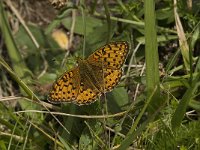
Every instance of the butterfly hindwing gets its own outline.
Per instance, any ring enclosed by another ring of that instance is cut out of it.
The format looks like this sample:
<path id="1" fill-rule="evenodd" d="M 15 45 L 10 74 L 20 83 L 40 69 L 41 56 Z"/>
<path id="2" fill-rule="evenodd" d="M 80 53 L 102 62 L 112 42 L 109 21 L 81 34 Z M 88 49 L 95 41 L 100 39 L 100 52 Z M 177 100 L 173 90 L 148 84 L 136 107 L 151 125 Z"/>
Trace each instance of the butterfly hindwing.
<path id="1" fill-rule="evenodd" d="M 122 74 L 122 69 L 116 70 L 108 69 L 104 69 L 104 85 L 105 91 L 103 92 L 107 92 L 112 90 L 119 82 L 121 78 Z"/>
<path id="2" fill-rule="evenodd" d="M 79 105 L 89 104 L 95 102 L 97 98 L 97 97 L 101 95 L 100 91 L 95 87 L 91 86 L 89 87 L 81 81 L 81 82 L 78 95 L 75 101 L 74 102 Z"/>

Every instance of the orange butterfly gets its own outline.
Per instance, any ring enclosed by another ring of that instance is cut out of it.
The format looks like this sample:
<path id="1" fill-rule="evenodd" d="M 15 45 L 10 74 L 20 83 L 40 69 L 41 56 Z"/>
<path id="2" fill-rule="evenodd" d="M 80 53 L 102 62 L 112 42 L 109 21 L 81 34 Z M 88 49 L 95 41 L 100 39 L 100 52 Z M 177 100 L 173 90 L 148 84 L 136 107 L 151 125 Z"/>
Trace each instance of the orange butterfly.
<path id="1" fill-rule="evenodd" d="M 66 72 L 54 83 L 52 88 L 48 96 L 48 100 L 51 102 L 72 102 L 78 105 L 90 104 L 96 100 L 100 96 L 104 93 L 112 90 L 119 82 L 121 78 L 122 74 L 122 66 L 124 63 L 128 53 L 129 47 L 127 42 L 112 42 L 98 49 L 86 59 L 77 58 L 78 66 Z"/>

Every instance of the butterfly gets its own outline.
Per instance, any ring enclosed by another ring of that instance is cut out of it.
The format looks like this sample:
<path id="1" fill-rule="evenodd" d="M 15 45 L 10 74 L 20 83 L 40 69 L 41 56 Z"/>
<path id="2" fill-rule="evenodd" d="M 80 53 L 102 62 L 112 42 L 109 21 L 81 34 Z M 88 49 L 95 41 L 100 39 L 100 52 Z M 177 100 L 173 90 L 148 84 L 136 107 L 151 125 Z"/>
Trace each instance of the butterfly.
<path id="1" fill-rule="evenodd" d="M 119 82 L 121 78 L 123 72 L 122 67 L 126 59 L 129 49 L 128 42 L 122 41 L 117 42 L 112 42 L 103 46 L 98 49 L 93 53 L 86 59 L 77 58 L 78 65 L 69 71 L 67 71 L 62 75 L 57 80 L 53 85 L 49 93 L 48 98 L 49 101 L 54 103 L 57 102 L 71 102 L 80 105 L 89 104 L 95 102 L 97 98 L 103 94 L 112 90 Z"/>

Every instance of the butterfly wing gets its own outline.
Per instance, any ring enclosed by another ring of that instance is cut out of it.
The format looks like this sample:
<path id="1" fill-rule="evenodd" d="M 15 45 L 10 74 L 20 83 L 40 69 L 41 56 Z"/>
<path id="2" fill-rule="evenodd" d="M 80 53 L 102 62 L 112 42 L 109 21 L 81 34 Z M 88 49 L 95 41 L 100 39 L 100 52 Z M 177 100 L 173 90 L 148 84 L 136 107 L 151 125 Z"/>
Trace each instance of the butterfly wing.
<path id="1" fill-rule="evenodd" d="M 117 69 L 121 68 L 127 56 L 129 48 L 127 42 L 123 41 L 124 42 L 112 42 L 102 47 L 97 50 L 87 58 L 87 61 L 95 65 L 103 64 L 103 68 Z"/>
<path id="2" fill-rule="evenodd" d="M 78 95 L 79 87 L 80 89 L 80 80 L 79 67 L 76 67 L 70 71 L 66 72 L 58 79 L 57 80 L 53 85 L 48 96 L 48 100 L 55 103 L 58 102 L 71 102 L 75 100 Z"/>
<path id="3" fill-rule="evenodd" d="M 104 93 L 112 90 L 119 82 L 121 78 L 122 74 L 122 69 L 115 70 L 109 69 L 104 69 Z"/>
<path id="4" fill-rule="evenodd" d="M 90 64 L 90 66 L 92 69 L 94 71 L 89 74 L 95 73 L 95 77 L 94 75 L 95 80 L 91 80 L 91 78 L 90 81 L 93 81 L 87 85 L 89 86 L 87 87 L 91 87 L 91 86 L 95 87 L 100 91 L 103 93 L 108 92 L 106 91 L 111 91 L 119 82 L 121 78 L 122 74 L 122 72 L 123 72 L 121 68 L 119 69 L 115 69 L 103 68 L 101 67 L 102 65 L 100 62 L 98 66 L 96 66 L 92 64 Z M 83 79 L 83 83 L 88 83 L 89 81 L 84 81 Z"/>
<path id="5" fill-rule="evenodd" d="M 91 85 L 89 87 L 88 85 L 90 84 L 86 84 L 83 79 L 82 81 L 81 79 L 81 82 L 77 98 L 75 98 L 77 99 L 73 102 L 79 105 L 83 105 L 92 103 L 96 101 L 97 99 L 101 94 L 101 93 L 96 87 Z"/>

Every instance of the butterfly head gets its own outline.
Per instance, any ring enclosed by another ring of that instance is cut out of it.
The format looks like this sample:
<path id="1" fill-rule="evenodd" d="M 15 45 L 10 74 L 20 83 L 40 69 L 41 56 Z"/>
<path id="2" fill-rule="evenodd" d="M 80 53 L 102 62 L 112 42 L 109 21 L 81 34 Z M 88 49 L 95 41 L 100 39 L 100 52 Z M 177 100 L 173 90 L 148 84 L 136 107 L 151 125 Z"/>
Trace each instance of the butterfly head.
<path id="1" fill-rule="evenodd" d="M 79 64 L 83 62 L 83 59 L 79 57 L 75 57 L 76 62 Z"/>

